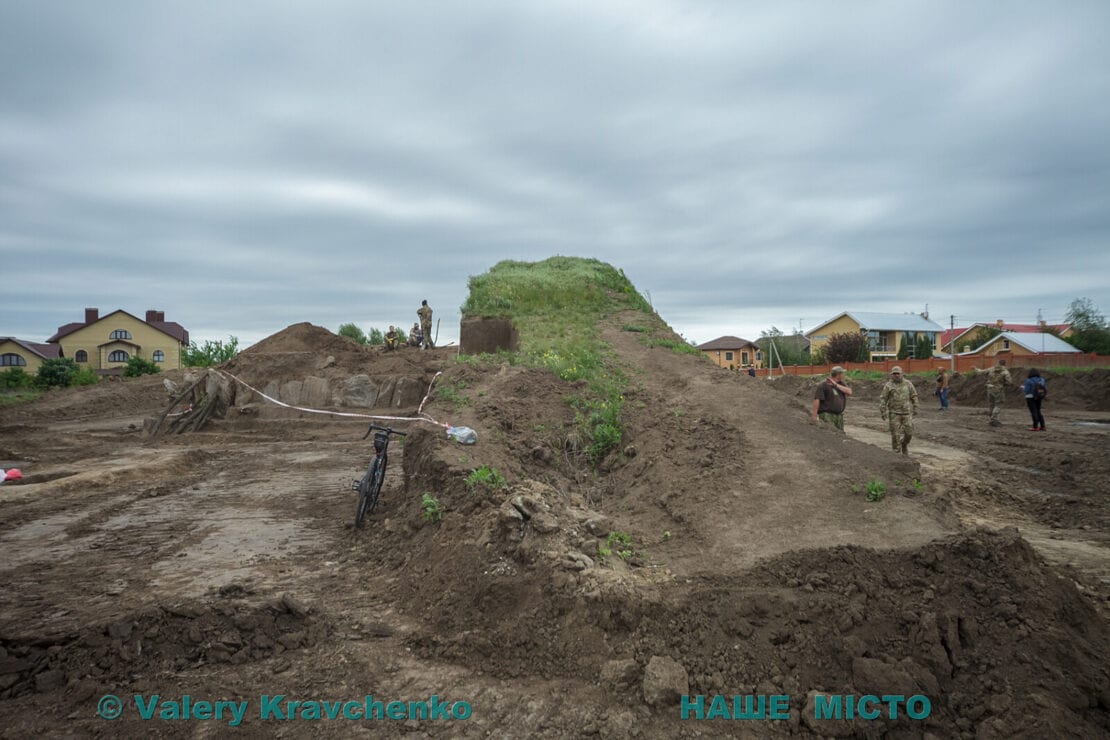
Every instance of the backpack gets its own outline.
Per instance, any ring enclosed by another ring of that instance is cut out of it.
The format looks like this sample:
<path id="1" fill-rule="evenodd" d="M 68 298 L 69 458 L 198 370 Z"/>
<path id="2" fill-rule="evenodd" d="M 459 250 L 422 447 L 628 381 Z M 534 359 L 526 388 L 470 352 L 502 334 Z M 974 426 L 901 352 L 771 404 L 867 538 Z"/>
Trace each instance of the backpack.
<path id="1" fill-rule="evenodd" d="M 1034 399 L 1042 400 L 1047 397 L 1047 387 L 1043 378 L 1038 378 L 1033 389 L 1033 395 Z"/>

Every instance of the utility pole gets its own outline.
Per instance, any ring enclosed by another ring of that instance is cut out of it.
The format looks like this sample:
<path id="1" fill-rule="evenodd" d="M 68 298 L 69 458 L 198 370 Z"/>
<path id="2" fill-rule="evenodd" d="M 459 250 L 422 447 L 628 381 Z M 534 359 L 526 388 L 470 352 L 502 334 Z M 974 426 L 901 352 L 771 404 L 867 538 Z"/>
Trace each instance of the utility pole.
<path id="1" fill-rule="evenodd" d="M 955 358 L 956 352 L 954 329 L 954 315 L 950 315 L 950 365 L 951 367 L 950 374 L 954 375 L 956 368 L 956 362 Z"/>

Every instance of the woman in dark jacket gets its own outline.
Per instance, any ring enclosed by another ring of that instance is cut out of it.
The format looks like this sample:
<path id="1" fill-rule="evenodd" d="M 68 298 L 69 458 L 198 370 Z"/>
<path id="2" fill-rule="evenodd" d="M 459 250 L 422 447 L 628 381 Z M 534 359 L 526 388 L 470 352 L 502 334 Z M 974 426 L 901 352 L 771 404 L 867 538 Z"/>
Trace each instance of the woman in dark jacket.
<path id="1" fill-rule="evenodd" d="M 1032 425 L 1029 431 L 1045 431 L 1045 421 L 1041 409 L 1042 402 L 1046 394 L 1046 384 L 1044 380 L 1036 369 L 1030 369 L 1027 378 L 1022 387 L 1032 418 Z"/>

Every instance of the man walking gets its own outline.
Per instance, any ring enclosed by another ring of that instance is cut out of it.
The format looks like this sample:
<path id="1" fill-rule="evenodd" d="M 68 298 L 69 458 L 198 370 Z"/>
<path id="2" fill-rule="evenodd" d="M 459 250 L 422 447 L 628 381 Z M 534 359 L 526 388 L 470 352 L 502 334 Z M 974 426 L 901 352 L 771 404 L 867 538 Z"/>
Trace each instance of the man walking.
<path id="1" fill-rule="evenodd" d="M 428 304 L 426 299 L 422 301 L 421 307 L 416 311 L 419 317 L 423 339 L 421 349 L 433 348 L 433 344 L 431 334 L 431 323 L 433 311 Z"/>
<path id="2" fill-rule="evenodd" d="M 889 426 L 893 451 L 908 455 L 908 445 L 913 435 L 913 425 L 912 420 L 918 413 L 918 395 L 912 383 L 904 379 L 901 368 L 895 365 L 891 372 L 891 380 L 887 382 L 882 390 L 880 398 L 880 415 L 883 420 L 889 420 Z"/>
<path id="3" fill-rule="evenodd" d="M 847 397 L 852 395 L 852 389 L 843 382 L 844 368 L 835 365 L 830 372 L 830 376 L 818 386 L 815 390 L 811 413 L 811 419 L 815 424 L 819 418 L 823 421 L 833 425 L 837 430 L 844 431 L 843 414 L 846 407 Z"/>
<path id="4" fill-rule="evenodd" d="M 990 368 L 987 379 L 987 392 L 990 411 L 990 426 L 1002 426 L 999 418 L 1004 399 L 1005 389 L 1011 382 L 1011 376 L 1007 368 L 1005 359 L 999 359 L 998 363 Z"/>

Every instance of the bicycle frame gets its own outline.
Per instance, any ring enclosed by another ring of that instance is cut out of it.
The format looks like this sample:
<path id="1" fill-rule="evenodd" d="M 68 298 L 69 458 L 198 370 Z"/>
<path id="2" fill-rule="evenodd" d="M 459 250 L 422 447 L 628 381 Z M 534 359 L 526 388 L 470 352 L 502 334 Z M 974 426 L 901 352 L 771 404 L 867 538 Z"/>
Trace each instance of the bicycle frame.
<path id="1" fill-rule="evenodd" d="M 355 520 L 355 527 L 360 528 L 366 515 L 373 511 L 377 503 L 384 478 L 388 460 L 388 448 L 391 434 L 403 437 L 407 434 L 388 427 L 383 427 L 371 424 L 367 432 L 361 439 L 365 440 L 373 432 L 375 454 L 367 470 L 362 479 L 352 482 L 352 489 L 357 490 L 359 494 Z"/>

